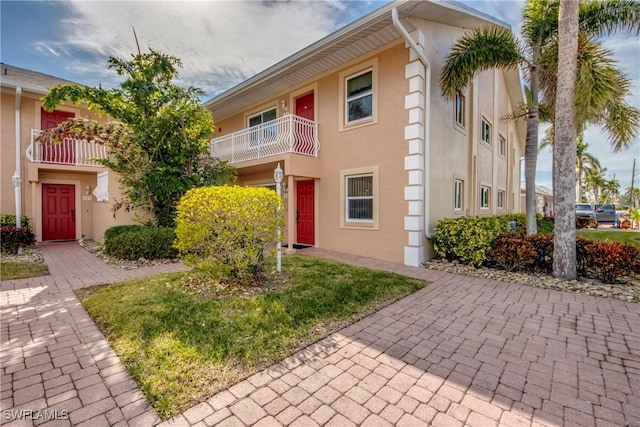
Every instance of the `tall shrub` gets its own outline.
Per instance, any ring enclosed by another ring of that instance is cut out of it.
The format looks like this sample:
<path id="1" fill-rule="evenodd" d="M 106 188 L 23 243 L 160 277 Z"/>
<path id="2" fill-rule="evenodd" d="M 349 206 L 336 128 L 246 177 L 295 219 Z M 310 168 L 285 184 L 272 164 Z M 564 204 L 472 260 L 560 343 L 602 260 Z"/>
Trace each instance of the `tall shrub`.
<path id="1" fill-rule="evenodd" d="M 451 260 L 456 259 L 475 267 L 481 266 L 485 260 L 493 242 L 498 235 L 509 230 L 509 225 L 507 219 L 496 217 L 479 217 L 464 217 L 455 219 L 447 218 L 439 221 L 434 230 L 432 241 L 436 254 Z"/>
<path id="2" fill-rule="evenodd" d="M 182 198 L 177 208 L 176 247 L 185 258 L 184 262 L 212 272 L 222 279 L 243 284 L 248 284 L 262 278 L 266 270 L 266 253 L 277 244 L 277 230 L 284 224 L 284 217 L 281 210 L 281 201 L 277 194 L 267 188 L 225 186 L 195 188 L 188 191 Z"/>

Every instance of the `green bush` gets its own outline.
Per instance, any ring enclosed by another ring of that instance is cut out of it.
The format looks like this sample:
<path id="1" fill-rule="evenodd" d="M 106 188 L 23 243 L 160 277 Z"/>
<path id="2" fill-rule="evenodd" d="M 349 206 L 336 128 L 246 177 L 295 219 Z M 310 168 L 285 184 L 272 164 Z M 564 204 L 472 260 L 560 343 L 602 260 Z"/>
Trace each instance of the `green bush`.
<path id="1" fill-rule="evenodd" d="M 14 254 L 18 252 L 19 248 L 29 247 L 35 243 L 35 237 L 30 227 L 24 227 L 18 228 L 14 226 L 2 226 L 0 229 L 0 240 L 2 253 Z"/>
<path id="2" fill-rule="evenodd" d="M 220 279 L 245 284 L 260 280 L 266 271 L 265 250 L 274 247 L 277 242 L 277 231 L 284 223 L 280 199 L 275 192 L 266 188 L 229 186 L 197 188 L 188 191 L 182 198 L 177 208 L 176 247 L 185 258 L 185 262 L 197 266 L 214 274 Z"/>
<path id="3" fill-rule="evenodd" d="M 121 259 L 136 260 L 141 258 L 148 259 L 159 259 L 174 258 L 178 255 L 177 250 L 172 246 L 175 239 L 175 231 L 171 228 L 134 225 L 120 226 L 109 228 L 105 233 L 104 249 L 106 254 Z"/>
<path id="4" fill-rule="evenodd" d="M 595 229 L 598 227 L 598 223 L 596 218 L 580 217 L 576 217 L 576 229 Z"/>
<path id="5" fill-rule="evenodd" d="M 450 260 L 456 259 L 475 267 L 481 266 L 484 262 L 494 240 L 499 234 L 509 231 L 508 219 L 498 217 L 479 217 L 464 217 L 455 219 L 447 218 L 439 221 L 434 230 L 432 241 L 436 254 Z"/>
<path id="6" fill-rule="evenodd" d="M 0 227 L 16 227 L 16 216 L 12 214 L 0 214 Z M 26 215 L 21 215 L 21 227 L 30 227 L 30 222 L 29 217 L 25 216 Z"/>

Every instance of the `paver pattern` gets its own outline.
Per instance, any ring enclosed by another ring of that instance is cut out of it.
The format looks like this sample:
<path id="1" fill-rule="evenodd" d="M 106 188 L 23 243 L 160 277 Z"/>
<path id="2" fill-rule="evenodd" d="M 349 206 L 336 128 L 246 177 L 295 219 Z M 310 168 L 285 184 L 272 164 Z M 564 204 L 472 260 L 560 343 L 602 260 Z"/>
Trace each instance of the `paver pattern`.
<path id="1" fill-rule="evenodd" d="M 1 283 L 1 317 L 2 421 L 6 425 L 48 425 L 277 426 L 353 426 L 422 426 L 533 426 L 640 426 L 640 304 L 536 288 L 416 268 L 313 248 L 304 253 L 429 280 L 431 285 L 332 335 L 220 393 L 162 424 L 73 293 L 73 289 L 100 283 L 109 283 L 185 268 L 178 264 L 127 271 L 116 270 L 72 243 L 41 245 L 52 276 Z M 8 422 L 5 411 L 36 410 L 68 411 L 68 421 L 26 420 Z"/>
<path id="2" fill-rule="evenodd" d="M 110 266 L 78 246 L 76 242 L 39 244 L 51 275 L 21 280 L 2 281 L 0 285 L 0 318 L 1 416 L 0 423 L 7 426 L 73 426 L 132 425 L 147 426 L 159 423 L 159 419 L 102 334 L 82 306 L 72 290 L 97 284 L 114 283 L 130 279 L 186 269 L 182 264 L 167 264 L 125 271 Z"/>

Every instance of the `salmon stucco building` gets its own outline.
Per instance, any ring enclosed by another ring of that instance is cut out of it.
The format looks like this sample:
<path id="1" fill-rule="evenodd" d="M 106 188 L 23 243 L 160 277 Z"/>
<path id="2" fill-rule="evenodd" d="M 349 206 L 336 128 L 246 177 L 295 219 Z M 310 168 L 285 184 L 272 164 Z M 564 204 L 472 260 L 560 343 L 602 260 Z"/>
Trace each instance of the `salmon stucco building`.
<path id="1" fill-rule="evenodd" d="M 120 195 L 116 176 L 98 164 L 94 159 L 106 157 L 106 147 L 93 142 L 81 140 L 66 139 L 58 145 L 44 144 L 38 141 L 37 137 L 44 129 L 48 129 L 71 117 L 81 117 L 103 120 L 87 109 L 86 105 L 63 105 L 50 112 L 43 108 L 42 98 L 53 86 L 75 84 L 66 80 L 2 63 L 0 68 L 1 138 L 2 167 L 1 172 L 0 213 L 25 215 L 29 217 L 37 240 L 42 241 L 93 239 L 101 240 L 106 229 L 114 225 L 133 222 L 133 214 L 121 211 L 114 215 L 112 209 L 113 201 Z"/>
<path id="2" fill-rule="evenodd" d="M 464 91 L 457 93 L 453 101 L 442 99 L 438 82 L 440 71 L 453 43 L 468 29 L 483 26 L 508 26 L 500 21 L 455 2 L 415 1 L 390 3 L 322 39 L 205 103 L 216 119 L 217 133 L 211 141 L 212 154 L 236 166 L 240 185 L 275 186 L 273 170 L 279 165 L 284 171 L 284 200 L 288 225 L 283 237 L 290 248 L 309 245 L 417 266 L 431 254 L 429 238 L 438 219 L 448 217 L 503 214 L 520 211 L 520 161 L 524 148 L 525 133 L 523 123 L 500 120 L 524 101 L 518 70 L 490 70 L 478 74 Z"/>

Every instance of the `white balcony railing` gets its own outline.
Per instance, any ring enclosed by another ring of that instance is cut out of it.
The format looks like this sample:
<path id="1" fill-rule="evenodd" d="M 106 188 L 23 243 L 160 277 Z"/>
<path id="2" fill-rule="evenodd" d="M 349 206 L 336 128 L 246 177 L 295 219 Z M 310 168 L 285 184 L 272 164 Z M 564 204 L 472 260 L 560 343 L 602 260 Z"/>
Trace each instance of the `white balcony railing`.
<path id="1" fill-rule="evenodd" d="M 211 140 L 211 155 L 229 163 L 236 163 L 249 160 L 254 160 L 286 153 L 292 153 L 309 156 L 318 157 L 319 143 L 317 135 L 318 126 L 316 122 L 295 115 L 289 114 L 277 119 Z"/>
<path id="2" fill-rule="evenodd" d="M 31 134 L 31 143 L 26 152 L 26 156 L 29 161 L 33 163 L 40 163 L 61 164 L 81 166 L 101 166 L 94 160 L 108 157 L 106 146 L 99 144 L 94 141 L 66 138 L 58 144 L 47 143 L 40 141 L 36 141 L 37 136 L 43 131 L 32 129 Z"/>

